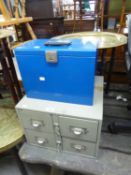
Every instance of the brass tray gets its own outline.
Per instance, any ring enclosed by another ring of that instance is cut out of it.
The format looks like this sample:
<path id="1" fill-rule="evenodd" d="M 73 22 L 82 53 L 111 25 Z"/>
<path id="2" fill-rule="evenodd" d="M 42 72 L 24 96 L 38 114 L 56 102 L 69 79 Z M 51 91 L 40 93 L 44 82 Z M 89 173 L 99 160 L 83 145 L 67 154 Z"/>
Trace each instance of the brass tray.
<path id="1" fill-rule="evenodd" d="M 15 146 L 23 140 L 23 129 L 22 129 L 17 116 L 15 110 L 9 108 L 9 109 L 4 108 L 0 107 L 0 153 L 1 153 L 5 151 L 10 149 Z"/>
<path id="2" fill-rule="evenodd" d="M 54 37 L 52 38 L 59 39 L 63 39 L 70 40 L 74 38 L 82 39 L 84 43 L 89 42 L 91 42 L 98 46 L 96 47 L 99 49 L 111 48 L 116 47 L 123 45 L 127 43 L 127 37 L 125 35 L 121 34 L 114 33 L 110 32 L 80 32 L 78 33 L 74 33 L 62 35 Z"/>

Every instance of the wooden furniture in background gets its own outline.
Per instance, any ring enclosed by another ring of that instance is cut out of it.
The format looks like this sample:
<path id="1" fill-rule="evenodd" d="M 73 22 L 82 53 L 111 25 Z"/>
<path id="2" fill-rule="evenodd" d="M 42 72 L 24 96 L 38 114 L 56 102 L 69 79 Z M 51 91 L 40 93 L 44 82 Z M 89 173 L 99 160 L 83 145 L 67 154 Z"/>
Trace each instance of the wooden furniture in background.
<path id="1" fill-rule="evenodd" d="M 90 14 L 90 13 L 89 11 L 90 17 L 89 19 L 89 14 L 88 16 L 87 14 L 88 18 L 85 18 L 86 16 L 83 11 L 83 7 L 84 1 L 82 0 L 74 0 L 74 21 L 73 32 L 76 31 L 82 31 L 95 30 L 96 32 L 99 28 L 102 32 L 104 28 L 104 22 L 105 24 L 104 18 L 105 10 L 106 10 L 105 6 L 106 2 L 105 0 L 96 0 L 95 3 L 95 8 L 94 12 Z M 76 8 L 76 2 L 79 2 L 79 6 L 80 10 L 79 11 L 79 16 L 77 11 Z M 86 23 L 82 22 L 85 20 L 88 21 L 89 24 L 87 26 L 87 30 L 86 29 Z M 94 24 L 92 28 L 91 22 L 91 19 L 93 19 Z M 78 28 L 79 25 L 79 30 Z M 90 25 L 90 29 L 89 27 Z"/>
<path id="2" fill-rule="evenodd" d="M 122 7 L 120 19 L 120 25 L 119 23 L 118 33 L 122 32 L 122 30 L 125 26 L 124 27 L 125 23 L 125 19 L 123 18 L 125 18 L 126 4 L 126 0 L 122 0 Z"/>
<path id="3" fill-rule="evenodd" d="M 32 16 L 34 20 L 35 19 L 38 18 L 42 19 L 47 18 L 52 18 L 54 17 L 53 8 L 52 0 L 26 0 L 26 12 L 27 16 Z"/>
<path id="4" fill-rule="evenodd" d="M 96 23 L 95 21 L 96 25 L 95 23 L 95 29 L 96 31 L 100 30 L 103 31 L 104 29 L 104 20 L 105 6 L 105 0 L 97 0 L 96 3 Z"/>
<path id="5" fill-rule="evenodd" d="M 74 0 L 74 20 L 73 33 L 75 31 L 76 23 L 77 21 L 77 23 L 80 22 L 79 23 L 80 30 L 81 32 L 82 26 L 82 20 L 83 16 L 82 11 L 82 0 Z M 80 21 L 77 20 L 76 22 L 76 1 L 80 2 L 79 3 L 79 9 L 80 7 L 79 14 L 79 20 Z"/>
<path id="6" fill-rule="evenodd" d="M 38 18 L 34 19 L 32 23 L 31 24 L 32 27 L 38 39 L 39 38 L 50 38 L 54 36 L 60 35 L 64 33 L 64 18 L 62 17 L 55 17 L 51 18 Z"/>
<path id="7" fill-rule="evenodd" d="M 26 3 L 26 12 L 27 16 L 33 16 L 33 23 L 32 21 L 31 25 L 33 29 L 36 34 L 37 38 L 49 38 L 54 36 L 59 35 L 64 33 L 64 18 L 62 17 L 54 17 L 52 1 L 50 0 L 43 0 L 45 1 L 37 0 L 27 0 Z"/>
<path id="8" fill-rule="evenodd" d="M 102 32 L 104 28 L 104 0 L 100 0 L 100 26 Z"/>
<path id="9" fill-rule="evenodd" d="M 26 30 L 30 35 L 31 39 L 35 39 L 36 37 L 29 23 L 33 19 L 30 17 L 25 17 L 25 0 L 22 0 L 20 6 L 21 4 L 21 13 L 20 15 L 18 0 L 16 0 L 14 1 L 15 7 L 15 11 L 13 15 L 11 10 L 11 12 L 9 12 L 4 2 L 4 0 L 1 0 L 0 5 L 0 10 L 4 18 L 4 20 L 2 21 L 0 21 L 0 26 L 1 28 L 12 27 L 12 30 L 16 31 L 16 36 L 17 42 L 15 43 L 13 43 L 13 47 L 9 41 L 9 36 L 12 36 L 13 32 L 9 31 L 2 30 L 0 31 L 0 35 L 2 50 L 4 54 L 4 57 L 7 57 L 7 60 L 9 65 L 12 81 L 9 82 L 11 83 L 10 85 L 13 98 L 15 103 L 17 103 L 22 97 L 23 96 L 21 88 L 19 84 L 15 69 L 13 59 L 12 60 L 13 54 L 12 49 L 18 45 L 21 44 L 21 35 L 19 35 L 19 31 L 17 29 L 21 24 L 25 24 L 26 28 Z M 11 5 L 10 7 L 9 9 L 11 9 Z M 7 71 L 5 70 L 4 70 L 2 71 Z M 23 39 L 22 42 L 23 44 Z M 12 4 L 8 4 L 10 5 Z M 6 68 L 5 66 L 4 68 Z M 14 86 L 14 90 L 13 88 Z"/>
<path id="10" fill-rule="evenodd" d="M 120 17 L 123 5 L 123 1 L 125 0 L 114 0 L 116 1 L 112 0 L 107 0 L 109 1 L 108 8 L 108 15 L 112 16 L 113 18 L 113 16 L 116 17 Z M 125 5 L 126 9 L 127 12 L 131 10 L 131 1 L 130 0 L 126 0 L 126 1 Z"/>
<path id="11" fill-rule="evenodd" d="M 78 18 L 76 21 L 75 28 L 75 32 L 84 31 L 90 31 L 94 30 L 95 19 L 93 18 L 89 18 L 91 19 L 85 19 L 81 21 L 81 23 L 82 27 L 80 29 L 80 25 L 78 24 L 80 24 L 80 20 Z M 68 20 L 64 20 L 64 29 L 65 33 L 72 33 L 74 25 L 74 20 L 72 20 L 74 19 L 70 20 L 66 19 Z"/>
<path id="12" fill-rule="evenodd" d="M 4 19 L 5 20 L 0 22 L 0 27 L 4 27 L 13 26 L 17 27 L 17 25 L 24 24 L 25 24 L 26 27 L 32 39 L 35 39 L 36 37 L 29 23 L 30 22 L 33 20 L 32 17 L 25 17 L 25 0 L 22 0 L 21 4 L 20 2 L 21 10 L 21 14 L 20 16 L 19 7 L 18 0 L 16 0 L 14 1 L 15 5 L 15 13 L 14 11 L 15 15 L 14 14 L 15 18 L 11 16 L 14 15 L 10 13 L 12 12 L 9 12 L 3 0 L 1 0 L 0 6 L 0 10 L 4 18 Z M 19 41 L 19 37 L 17 32 L 17 38 Z"/>
<path id="13" fill-rule="evenodd" d="M 116 32 L 120 32 L 121 28 L 123 28 L 122 26 L 126 25 L 125 24 L 126 17 L 125 19 L 126 14 L 131 13 L 131 1 L 129 0 L 108 0 L 108 6 L 106 15 L 103 17 L 105 18 L 104 21 L 105 19 L 108 23 L 108 19 L 112 18 L 113 19 L 116 21 L 116 25 L 114 29 L 115 29 Z"/>
<path id="14" fill-rule="evenodd" d="M 86 27 L 86 23 L 82 22 L 85 20 L 89 20 L 87 21 L 90 22 L 92 18 L 93 20 L 94 18 L 93 23 L 95 20 L 95 11 L 94 9 L 94 14 L 92 14 L 94 15 L 90 14 L 90 17 L 86 17 L 85 13 L 84 12 L 83 8 L 85 1 L 83 0 L 74 0 L 74 19 L 73 32 L 78 31 L 82 31 L 92 30 L 95 28 L 90 27 L 90 29 L 88 28 L 90 24 L 89 25 L 88 24 L 86 29 Z M 79 13 L 78 15 L 77 8 L 77 3 L 76 5 L 77 1 L 79 4 Z M 78 29 L 78 24 L 79 26 L 79 30 Z M 89 3 L 89 1 L 86 2 Z M 96 1 L 97 3 L 97 0 Z"/>
<path id="15" fill-rule="evenodd" d="M 9 49 L 7 40 L 10 39 L 8 38 L 14 34 L 14 32 L 9 30 L 4 29 L 0 29 L 0 41 L 2 49 L 1 53 L 1 57 L 0 62 L 2 66 L 2 69 L 4 77 L 6 84 L 10 91 L 14 102 L 16 104 L 22 97 L 23 96 L 22 91 L 19 84 L 16 73 L 14 65 L 12 58 L 12 55 L 10 49 Z"/>

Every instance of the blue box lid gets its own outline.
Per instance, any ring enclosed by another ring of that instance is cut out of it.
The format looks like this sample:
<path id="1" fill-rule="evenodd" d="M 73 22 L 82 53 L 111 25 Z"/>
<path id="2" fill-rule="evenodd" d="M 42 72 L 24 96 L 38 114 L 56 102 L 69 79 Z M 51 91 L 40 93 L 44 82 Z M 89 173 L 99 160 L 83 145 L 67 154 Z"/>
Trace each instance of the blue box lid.
<path id="1" fill-rule="evenodd" d="M 60 57 L 61 56 L 73 56 L 82 57 L 84 56 L 85 58 L 86 52 L 89 56 L 93 57 L 97 55 L 96 54 L 97 46 L 95 45 L 91 42 L 86 42 L 86 40 L 80 39 L 70 39 L 71 43 L 70 45 L 56 46 L 47 46 L 44 44 L 48 41 L 58 41 L 58 39 L 35 39 L 37 40 L 33 40 L 29 41 L 14 49 L 15 54 L 18 55 L 44 55 L 42 54 L 46 51 L 52 50 L 50 51 L 57 51 Z"/>

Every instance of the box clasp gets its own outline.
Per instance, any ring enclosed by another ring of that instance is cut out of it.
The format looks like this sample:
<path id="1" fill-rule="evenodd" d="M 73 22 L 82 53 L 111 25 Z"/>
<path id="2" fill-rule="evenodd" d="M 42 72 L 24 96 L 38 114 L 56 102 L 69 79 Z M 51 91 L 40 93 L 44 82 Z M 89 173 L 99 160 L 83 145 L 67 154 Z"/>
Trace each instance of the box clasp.
<path id="1" fill-rule="evenodd" d="M 46 57 L 46 61 L 50 63 L 57 63 L 58 61 L 57 56 L 57 52 L 55 51 L 46 51 L 45 53 Z"/>

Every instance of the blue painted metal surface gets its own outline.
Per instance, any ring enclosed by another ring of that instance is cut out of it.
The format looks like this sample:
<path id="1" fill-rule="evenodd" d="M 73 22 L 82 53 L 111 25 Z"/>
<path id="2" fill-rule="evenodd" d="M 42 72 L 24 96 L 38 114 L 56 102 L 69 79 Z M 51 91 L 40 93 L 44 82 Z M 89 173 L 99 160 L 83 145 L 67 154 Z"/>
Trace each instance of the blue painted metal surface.
<path id="1" fill-rule="evenodd" d="M 65 46 L 45 46 L 44 43 L 49 40 L 45 39 L 38 40 L 34 40 L 26 43 L 21 46 L 13 50 L 17 59 L 18 64 L 21 74 L 25 91 L 27 96 L 31 98 L 35 98 L 49 100 L 65 102 L 78 104 L 89 105 L 93 105 L 94 85 L 95 72 L 96 62 L 96 46 L 89 42 L 85 42 L 84 40 L 80 39 L 72 39 L 71 45 Z M 58 63 L 47 63 L 45 56 L 45 52 L 51 50 L 57 51 Z"/>

